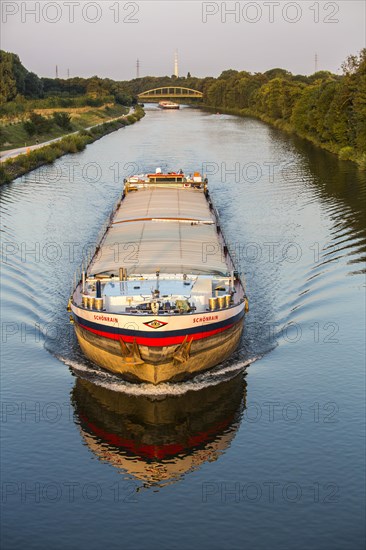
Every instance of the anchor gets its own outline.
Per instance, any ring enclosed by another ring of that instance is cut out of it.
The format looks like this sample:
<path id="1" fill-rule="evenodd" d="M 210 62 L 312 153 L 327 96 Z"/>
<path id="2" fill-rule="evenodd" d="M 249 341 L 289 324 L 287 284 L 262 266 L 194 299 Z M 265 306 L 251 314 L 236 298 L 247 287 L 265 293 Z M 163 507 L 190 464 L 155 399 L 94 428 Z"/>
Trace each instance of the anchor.
<path id="1" fill-rule="evenodd" d="M 193 338 L 189 340 L 188 339 L 188 335 L 186 335 L 182 343 L 174 354 L 173 356 L 174 364 L 181 364 L 185 362 L 189 359 L 190 355 L 190 351 Z"/>
<path id="2" fill-rule="evenodd" d="M 132 344 L 133 345 L 129 348 L 121 338 L 119 341 L 121 349 L 121 354 L 123 359 L 125 363 L 132 365 L 140 365 L 144 363 L 142 359 L 140 354 L 138 345 L 135 337 Z"/>

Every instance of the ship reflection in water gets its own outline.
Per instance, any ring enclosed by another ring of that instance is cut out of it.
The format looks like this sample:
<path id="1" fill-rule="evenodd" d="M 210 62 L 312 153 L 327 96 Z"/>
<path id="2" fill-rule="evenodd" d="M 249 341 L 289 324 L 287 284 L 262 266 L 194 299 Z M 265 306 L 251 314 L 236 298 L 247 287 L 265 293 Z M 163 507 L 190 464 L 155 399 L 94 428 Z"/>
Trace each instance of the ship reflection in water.
<path id="1" fill-rule="evenodd" d="M 243 373 L 230 380 L 196 391 L 190 391 L 183 395 L 166 397 L 160 400 L 152 399 L 145 396 L 134 396 L 109 390 L 83 379 L 78 378 L 73 390 L 72 399 L 81 433 L 87 445 L 100 460 L 111 464 L 142 482 L 143 486 L 157 485 L 162 486 L 178 480 L 186 474 L 200 467 L 204 462 L 217 460 L 230 445 L 235 435 L 245 408 L 246 394 L 246 384 Z"/>

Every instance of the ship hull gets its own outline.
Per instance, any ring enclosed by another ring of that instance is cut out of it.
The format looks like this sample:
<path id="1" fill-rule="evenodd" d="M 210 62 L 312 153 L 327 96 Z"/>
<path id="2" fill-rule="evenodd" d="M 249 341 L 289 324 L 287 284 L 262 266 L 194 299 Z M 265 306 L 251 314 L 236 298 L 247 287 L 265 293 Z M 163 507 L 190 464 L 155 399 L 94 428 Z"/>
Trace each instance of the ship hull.
<path id="1" fill-rule="evenodd" d="M 243 327 L 244 314 L 248 311 L 248 303 L 242 283 L 222 234 L 217 214 L 206 187 L 207 182 L 198 172 L 185 176 L 182 171 L 163 174 L 157 169 L 156 173 L 131 177 L 125 183 L 125 190 L 109 221 L 94 255 L 75 288 L 69 304 L 78 341 L 83 352 L 92 362 L 128 380 L 156 384 L 183 380 L 214 367 L 229 358 L 238 346 Z"/>
<path id="2" fill-rule="evenodd" d="M 136 339 L 131 343 L 126 343 L 123 338 L 113 339 L 92 332 L 75 321 L 75 329 L 79 344 L 84 354 L 93 362 L 114 373 L 121 374 L 126 380 L 158 384 L 164 382 L 175 382 L 187 379 L 216 365 L 229 358 L 238 346 L 243 328 L 243 318 L 222 332 L 218 332 L 210 336 L 194 340 L 187 335 L 181 344 L 175 344 L 159 346 L 152 346 L 137 344 Z"/>
<path id="3" fill-rule="evenodd" d="M 175 109 L 179 109 L 180 107 L 180 105 L 175 103 L 161 102 L 160 101 L 158 105 L 161 109 L 170 110 Z"/>

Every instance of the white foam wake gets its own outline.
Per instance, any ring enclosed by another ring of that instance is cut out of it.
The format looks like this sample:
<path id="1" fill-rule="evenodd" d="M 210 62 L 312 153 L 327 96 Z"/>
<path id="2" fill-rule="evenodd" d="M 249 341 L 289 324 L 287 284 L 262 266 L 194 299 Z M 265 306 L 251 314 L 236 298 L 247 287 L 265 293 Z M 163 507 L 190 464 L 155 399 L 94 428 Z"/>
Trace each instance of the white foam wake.
<path id="1" fill-rule="evenodd" d="M 60 356 L 55 356 L 61 361 L 72 369 L 77 376 L 88 380 L 95 384 L 103 387 L 112 391 L 125 393 L 138 396 L 138 395 L 160 398 L 167 396 L 177 396 L 182 395 L 190 391 L 198 391 L 210 386 L 214 386 L 233 377 L 260 358 L 261 356 L 252 357 L 245 360 L 239 359 L 234 362 L 226 362 L 185 382 L 169 383 L 163 383 L 156 385 L 145 383 L 131 383 L 123 380 L 114 374 L 83 363 Z"/>

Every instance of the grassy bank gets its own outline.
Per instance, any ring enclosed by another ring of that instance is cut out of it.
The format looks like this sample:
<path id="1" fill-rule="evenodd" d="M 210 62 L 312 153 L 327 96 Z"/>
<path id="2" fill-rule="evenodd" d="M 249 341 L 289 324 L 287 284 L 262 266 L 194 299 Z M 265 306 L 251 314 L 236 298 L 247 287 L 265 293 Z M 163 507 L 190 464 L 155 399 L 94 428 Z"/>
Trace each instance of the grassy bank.
<path id="1" fill-rule="evenodd" d="M 346 147 L 330 142 L 322 142 L 315 137 L 299 131 L 286 121 L 279 119 L 274 119 L 265 114 L 259 113 L 249 109 L 220 108 L 202 104 L 201 107 L 215 113 L 219 111 L 222 113 L 245 117 L 251 117 L 256 118 L 286 132 L 300 137 L 314 144 L 314 145 L 338 156 L 339 160 L 346 160 L 356 163 L 361 169 L 366 170 L 366 153 L 356 153 L 352 147 Z"/>
<path id="2" fill-rule="evenodd" d="M 29 152 L 29 154 L 22 154 L 12 159 L 7 160 L 0 165 L 0 184 L 9 182 L 45 164 L 51 164 L 58 158 L 66 154 L 75 153 L 82 151 L 89 144 L 108 134 L 138 121 L 145 115 L 144 110 L 140 107 L 136 107 L 134 113 L 110 122 L 106 122 L 89 130 L 82 130 L 75 134 L 67 136 L 56 142 L 46 146 Z"/>
<path id="3" fill-rule="evenodd" d="M 47 122 L 44 129 L 41 128 L 31 136 L 27 131 L 25 122 L 29 119 L 29 113 L 19 116 L 18 114 L 11 119 L 0 119 L 0 147 L 2 151 L 28 146 L 48 141 L 59 137 L 68 133 L 79 131 L 88 127 L 102 123 L 108 119 L 120 117 L 128 112 L 128 108 L 118 104 L 109 103 L 99 107 L 81 106 L 83 107 L 65 108 L 60 107 L 51 109 L 36 107 L 31 111 L 42 116 Z M 60 127 L 53 119 L 53 113 L 65 113 L 70 119 L 67 128 Z"/>

